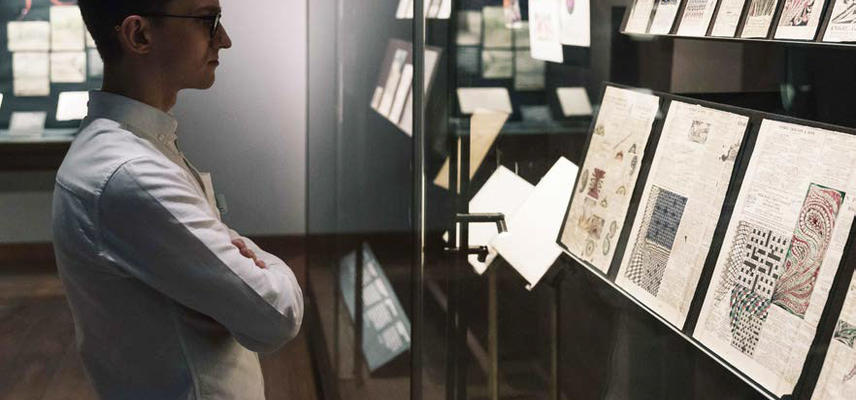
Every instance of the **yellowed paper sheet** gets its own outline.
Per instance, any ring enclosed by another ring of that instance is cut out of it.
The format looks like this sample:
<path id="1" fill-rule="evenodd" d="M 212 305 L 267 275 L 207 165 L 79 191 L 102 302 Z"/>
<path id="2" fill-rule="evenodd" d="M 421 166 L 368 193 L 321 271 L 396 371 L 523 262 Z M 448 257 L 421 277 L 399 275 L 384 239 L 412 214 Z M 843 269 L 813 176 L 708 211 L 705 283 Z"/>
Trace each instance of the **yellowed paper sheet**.
<path id="1" fill-rule="evenodd" d="M 53 52 L 50 54 L 51 66 L 51 82 L 58 83 L 81 83 L 86 81 L 87 77 L 87 66 L 86 62 L 87 56 L 85 52 Z"/>
<path id="2" fill-rule="evenodd" d="M 841 260 L 856 211 L 856 137 L 844 133 L 764 119 L 741 187 L 694 334 L 695 338 L 776 396 L 791 394 L 801 373 Z"/>
<path id="3" fill-rule="evenodd" d="M 12 21 L 7 24 L 8 51 L 12 52 L 21 51 L 48 51 L 50 48 L 50 39 L 51 27 L 49 22 L 43 21 Z"/>
<path id="4" fill-rule="evenodd" d="M 609 86 L 605 93 L 573 200 L 570 205 L 560 242 L 568 251 L 604 273 L 608 271 L 614 257 L 616 244 L 623 228 L 632 194 L 635 187 L 653 124 L 659 109 L 659 97 L 645 93 Z"/>
<path id="5" fill-rule="evenodd" d="M 470 141 L 470 178 L 473 176 L 483 161 L 508 118 L 510 114 L 490 111 L 478 111 L 471 116 Z M 449 175 L 450 161 L 448 157 L 435 179 L 434 184 L 445 189 L 449 190 Z"/>
<path id="6" fill-rule="evenodd" d="M 679 329 L 683 328 L 717 226 L 736 160 L 748 123 L 748 117 L 672 100 L 633 224 L 616 283 Z"/>
<path id="7" fill-rule="evenodd" d="M 50 11 L 51 37 L 51 50 L 56 51 L 83 51 L 85 48 L 85 35 L 86 29 L 78 6 L 51 6 Z"/>

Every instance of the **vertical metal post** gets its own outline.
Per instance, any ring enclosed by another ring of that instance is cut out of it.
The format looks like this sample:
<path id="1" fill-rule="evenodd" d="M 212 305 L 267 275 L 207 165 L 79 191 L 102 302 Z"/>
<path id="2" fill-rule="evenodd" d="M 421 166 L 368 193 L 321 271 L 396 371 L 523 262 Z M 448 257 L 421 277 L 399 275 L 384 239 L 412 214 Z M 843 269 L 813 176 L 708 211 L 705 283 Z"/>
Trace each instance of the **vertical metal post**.
<path id="1" fill-rule="evenodd" d="M 468 320 L 466 310 L 461 306 L 467 302 L 463 301 L 464 294 L 469 293 L 466 275 L 463 270 L 467 264 L 467 254 L 461 254 L 455 263 L 455 278 L 457 282 L 456 288 L 457 292 L 455 296 L 458 303 L 457 312 L 457 325 L 455 331 L 458 353 L 458 357 L 455 361 L 457 366 L 457 382 L 456 400 L 467 400 L 468 357 L 469 355 L 467 343 Z M 471 136 L 468 132 L 462 139 L 460 154 L 461 165 L 460 170 L 460 187 L 461 213 L 469 213 L 470 162 L 471 148 Z M 460 230 L 460 248 L 465 249 L 469 247 L 469 227 L 468 223 L 462 223 Z"/>
<path id="2" fill-rule="evenodd" d="M 549 398 L 555 400 L 560 400 L 561 396 L 560 379 L 561 379 L 560 362 L 560 350 L 561 326 L 560 322 L 561 304 L 562 299 L 561 292 L 561 287 L 564 276 L 564 271 L 561 271 L 557 277 L 553 288 L 554 294 L 554 300 L 551 304 L 550 315 L 551 338 L 550 341 L 550 384 L 549 388 L 550 394 Z"/>
<path id="3" fill-rule="evenodd" d="M 498 316 L 497 289 L 497 267 L 488 268 L 489 287 L 488 298 L 488 340 L 490 364 L 488 380 L 490 397 L 491 400 L 499 400 L 499 380 L 498 363 L 499 359 Z"/>
<path id="4" fill-rule="evenodd" d="M 353 375 L 357 386 L 362 386 L 363 382 L 362 369 L 362 359 L 364 324 L 363 284 L 364 266 L 363 248 L 359 244 L 356 250 L 354 268 L 355 268 L 354 281 L 354 301 L 355 306 L 353 356 Z"/>
<path id="5" fill-rule="evenodd" d="M 447 345 L 446 366 L 446 400 L 455 400 L 458 375 L 457 369 L 458 349 L 457 330 L 458 302 L 457 298 L 458 292 L 458 264 L 460 259 L 457 255 L 452 258 L 447 274 L 447 289 L 448 297 L 446 315 L 446 341 Z M 461 208 L 461 198 L 459 194 L 460 160 L 460 140 L 457 136 L 457 131 L 454 131 L 452 140 L 450 140 L 450 165 L 449 192 L 453 199 L 453 211 L 450 217 L 452 222 L 450 230 L 450 247 L 458 247 L 460 238 L 456 214 Z"/>
<path id="6" fill-rule="evenodd" d="M 414 78 L 412 82 L 413 104 L 413 180 L 413 199 L 412 218 L 414 234 L 414 258 L 411 270 L 411 288 L 413 321 L 412 328 L 410 396 L 413 400 L 422 400 L 422 371 L 424 344 L 423 330 L 424 284 L 424 254 L 426 206 L 425 201 L 426 179 L 425 153 L 426 143 L 424 118 L 425 102 L 425 35 L 424 0 L 414 0 L 413 40 L 413 50 Z"/>
<path id="7" fill-rule="evenodd" d="M 344 48 L 341 35 L 344 20 L 343 11 L 343 0 L 335 0 L 335 20 L 334 27 L 335 53 L 334 57 L 335 65 L 334 88 L 336 92 L 335 109 L 336 120 L 334 138 L 336 153 L 334 157 L 334 185 L 335 195 L 334 220 L 338 229 L 339 202 L 340 198 L 338 178 L 340 174 L 339 167 L 339 158 L 342 153 L 340 137 L 342 129 L 344 109 L 343 80 L 343 57 L 342 52 Z M 340 331 L 341 327 L 340 320 L 342 316 L 340 302 L 343 301 L 340 283 L 341 266 L 338 262 L 340 240 L 337 229 L 334 239 L 336 250 L 332 277 L 334 289 L 334 335 L 333 342 L 334 370 L 337 380 L 341 375 L 341 338 Z"/>

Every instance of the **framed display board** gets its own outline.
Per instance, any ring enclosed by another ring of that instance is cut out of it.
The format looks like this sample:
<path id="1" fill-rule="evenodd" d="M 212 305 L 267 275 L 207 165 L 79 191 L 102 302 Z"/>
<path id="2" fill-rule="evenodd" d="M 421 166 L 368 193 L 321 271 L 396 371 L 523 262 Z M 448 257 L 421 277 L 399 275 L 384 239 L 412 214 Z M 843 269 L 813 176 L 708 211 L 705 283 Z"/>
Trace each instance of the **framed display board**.
<path id="1" fill-rule="evenodd" d="M 0 91 L 3 95 L 0 107 L 0 129 L 8 129 L 15 113 L 17 118 L 44 115 L 44 128 L 48 131 L 59 129 L 73 131 L 79 124 L 81 109 L 85 112 L 85 92 L 100 87 L 103 74 L 103 65 L 94 44 L 83 23 L 76 1 L 60 0 L 11 0 L 0 3 Z"/>

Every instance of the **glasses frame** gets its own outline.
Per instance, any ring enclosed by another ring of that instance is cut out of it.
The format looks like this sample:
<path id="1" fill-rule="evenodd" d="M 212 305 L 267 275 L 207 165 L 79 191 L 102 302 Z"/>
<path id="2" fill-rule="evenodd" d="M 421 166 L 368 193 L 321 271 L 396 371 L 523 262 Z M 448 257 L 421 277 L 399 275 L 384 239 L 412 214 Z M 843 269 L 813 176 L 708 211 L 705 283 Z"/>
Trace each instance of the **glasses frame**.
<path id="1" fill-rule="evenodd" d="M 212 23 L 212 27 L 209 33 L 212 40 L 215 37 L 221 25 L 222 12 L 219 12 L 215 15 L 202 16 L 180 15 L 160 13 L 153 13 L 139 14 L 140 16 L 145 17 L 175 18 L 186 19 L 190 19 L 205 20 Z"/>

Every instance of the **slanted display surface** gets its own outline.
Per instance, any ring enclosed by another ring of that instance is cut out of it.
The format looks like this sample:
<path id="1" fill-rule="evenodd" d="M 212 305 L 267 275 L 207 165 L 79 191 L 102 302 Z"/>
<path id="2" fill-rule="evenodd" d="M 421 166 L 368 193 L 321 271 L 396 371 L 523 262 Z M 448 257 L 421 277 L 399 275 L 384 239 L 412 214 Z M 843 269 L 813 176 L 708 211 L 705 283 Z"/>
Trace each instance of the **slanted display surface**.
<path id="1" fill-rule="evenodd" d="M 672 100 L 652 164 L 617 278 L 615 282 L 678 328 L 684 325 L 720 216 L 737 156 L 742 144 L 749 118 L 744 116 Z"/>
<path id="2" fill-rule="evenodd" d="M 782 395 L 791 393 L 802 371 L 834 278 L 839 267 L 856 210 L 856 183 L 849 174 L 856 166 L 856 137 L 838 132 L 766 119 L 762 122 L 754 151 L 739 194 L 694 333 L 698 340 L 772 393 Z"/>
<path id="3" fill-rule="evenodd" d="M 607 86 L 588 149 L 560 237 L 560 244 L 567 250 L 605 273 L 609 270 L 627 213 L 655 118 L 659 107 L 659 97 L 652 95 L 612 86 Z"/>

